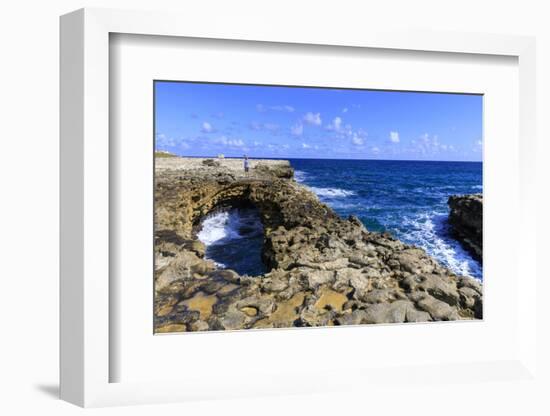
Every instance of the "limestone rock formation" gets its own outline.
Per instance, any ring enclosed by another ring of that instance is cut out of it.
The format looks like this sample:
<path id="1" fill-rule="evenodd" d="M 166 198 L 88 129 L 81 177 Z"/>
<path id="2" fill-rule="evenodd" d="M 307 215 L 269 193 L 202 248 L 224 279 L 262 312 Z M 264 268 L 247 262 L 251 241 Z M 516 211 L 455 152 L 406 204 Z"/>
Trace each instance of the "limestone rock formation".
<path id="1" fill-rule="evenodd" d="M 474 194 L 470 195 L 454 195 L 449 198 L 448 203 L 450 210 L 449 221 L 454 235 L 477 260 L 482 261 L 482 227 L 483 201 L 482 194 Z"/>
<path id="2" fill-rule="evenodd" d="M 251 161 L 251 172 L 243 173 L 241 162 L 227 159 L 219 160 L 219 167 L 201 163 L 200 159 L 168 158 L 156 161 L 155 208 L 155 332 L 169 332 L 387 323 L 432 321 L 482 318 L 482 286 L 477 280 L 455 274 L 440 265 L 421 249 L 405 244 L 388 234 L 369 232 L 356 217 L 341 218 L 310 191 L 292 179 L 292 170 L 287 161 Z M 218 268 L 214 262 L 205 258 L 205 247 L 196 237 L 203 217 L 218 209 L 252 204 L 259 210 L 265 233 L 262 256 L 268 272 L 257 277 L 243 276 L 233 271 Z"/>

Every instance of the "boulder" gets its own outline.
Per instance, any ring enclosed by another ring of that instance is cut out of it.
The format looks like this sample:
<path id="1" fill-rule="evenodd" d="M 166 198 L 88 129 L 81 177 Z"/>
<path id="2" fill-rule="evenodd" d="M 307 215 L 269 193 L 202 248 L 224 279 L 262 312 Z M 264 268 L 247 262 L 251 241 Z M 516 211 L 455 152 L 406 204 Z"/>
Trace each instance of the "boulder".
<path id="1" fill-rule="evenodd" d="M 449 222 L 453 234 L 474 257 L 482 262 L 483 230 L 483 199 L 482 194 L 474 194 L 470 195 L 453 195 L 448 200 L 448 204 L 450 208 Z"/>

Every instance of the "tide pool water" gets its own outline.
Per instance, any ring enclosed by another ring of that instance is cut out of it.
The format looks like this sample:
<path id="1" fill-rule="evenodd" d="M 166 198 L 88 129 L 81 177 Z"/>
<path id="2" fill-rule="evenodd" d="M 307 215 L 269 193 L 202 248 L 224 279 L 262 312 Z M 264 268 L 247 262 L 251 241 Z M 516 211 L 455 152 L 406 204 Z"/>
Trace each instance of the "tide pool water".
<path id="1" fill-rule="evenodd" d="M 389 232 L 404 242 L 421 247 L 442 264 L 458 274 L 471 276 L 482 280 L 482 266 L 450 235 L 447 222 L 449 210 L 447 203 L 448 197 L 454 194 L 482 193 L 482 162 L 389 161 L 367 160 L 335 160 L 291 159 L 291 164 L 295 170 L 295 177 L 297 181 L 309 187 L 323 201 L 343 217 L 354 215 L 358 217 L 370 231 Z"/>

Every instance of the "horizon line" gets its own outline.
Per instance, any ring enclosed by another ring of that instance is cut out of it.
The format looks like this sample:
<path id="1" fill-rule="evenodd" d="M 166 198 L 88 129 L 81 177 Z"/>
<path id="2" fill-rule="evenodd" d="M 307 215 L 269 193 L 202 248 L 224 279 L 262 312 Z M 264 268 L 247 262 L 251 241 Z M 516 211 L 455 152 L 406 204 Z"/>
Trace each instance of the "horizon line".
<path id="1" fill-rule="evenodd" d="M 363 159 L 349 158 L 340 158 L 312 157 L 278 157 L 256 156 L 251 156 L 247 155 L 249 159 L 263 159 L 286 160 L 290 159 L 311 160 L 339 160 L 362 161 L 388 161 L 411 162 L 424 162 L 465 163 L 483 163 L 483 160 L 478 161 L 474 160 L 438 160 L 416 159 L 371 159 L 367 158 Z M 205 158 L 218 159 L 217 155 L 213 156 L 201 155 L 203 156 L 182 155 L 160 150 L 155 150 L 155 152 L 163 152 L 171 154 L 177 157 L 186 158 Z M 224 159 L 244 159 L 244 156 L 224 156 Z"/>

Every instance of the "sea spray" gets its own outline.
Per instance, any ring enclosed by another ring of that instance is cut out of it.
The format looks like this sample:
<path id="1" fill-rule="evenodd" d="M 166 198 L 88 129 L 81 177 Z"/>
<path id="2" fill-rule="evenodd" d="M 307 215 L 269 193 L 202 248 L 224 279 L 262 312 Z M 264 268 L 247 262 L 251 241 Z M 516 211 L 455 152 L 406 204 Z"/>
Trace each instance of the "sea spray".
<path id="1" fill-rule="evenodd" d="M 206 245 L 206 258 L 215 262 L 219 268 L 226 268 L 234 270 L 239 274 L 255 276 L 265 272 L 265 268 L 261 260 L 261 252 L 263 241 L 263 229 L 258 210 L 253 208 L 235 208 L 213 213 L 203 219 L 201 229 L 197 234 L 198 239 Z"/>

